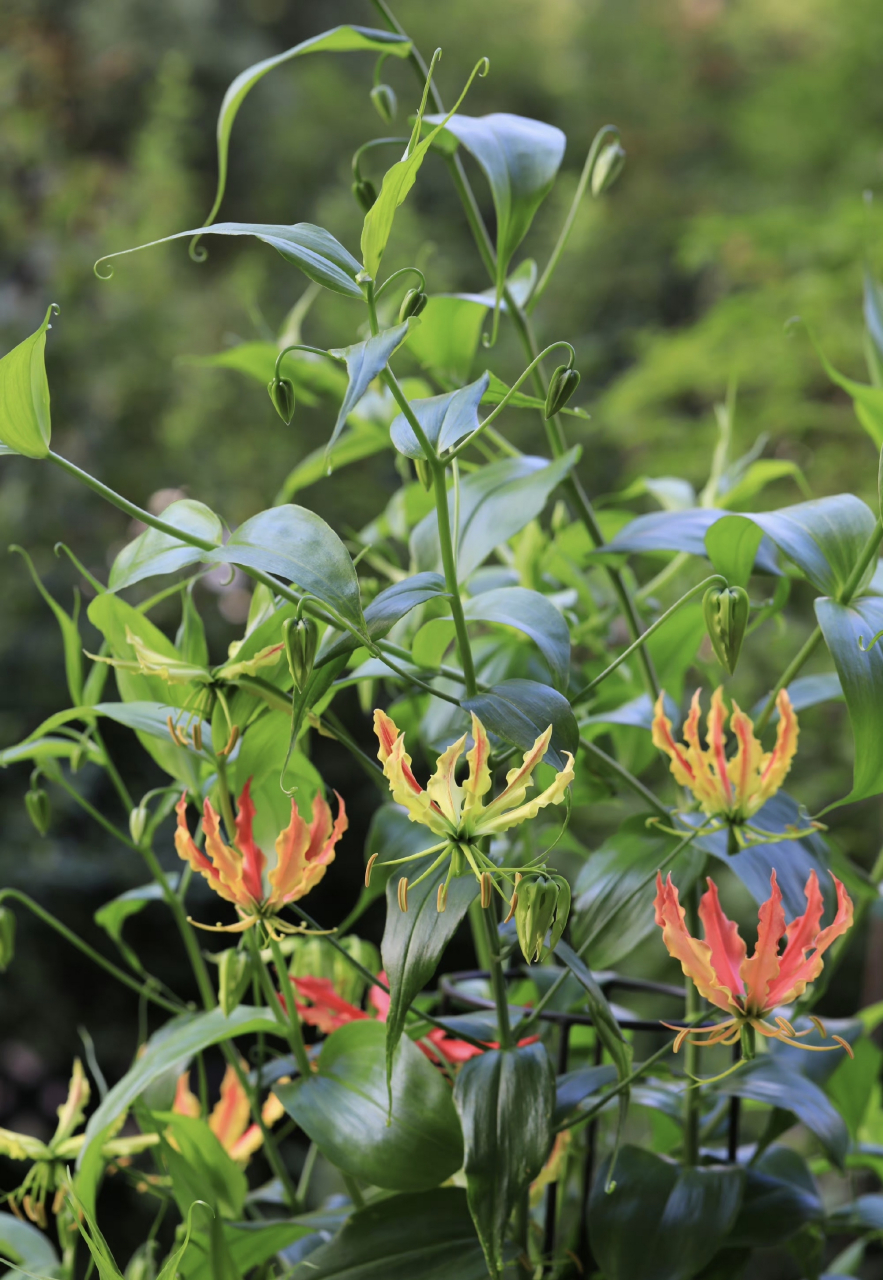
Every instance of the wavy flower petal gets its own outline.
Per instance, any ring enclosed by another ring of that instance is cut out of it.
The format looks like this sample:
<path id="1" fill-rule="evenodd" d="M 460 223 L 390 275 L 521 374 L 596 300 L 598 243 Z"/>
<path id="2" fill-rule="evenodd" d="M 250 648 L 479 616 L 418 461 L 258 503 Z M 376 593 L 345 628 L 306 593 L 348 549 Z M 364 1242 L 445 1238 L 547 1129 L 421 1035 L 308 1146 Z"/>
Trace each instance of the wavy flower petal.
<path id="1" fill-rule="evenodd" d="M 692 937 L 685 923 L 685 910 L 680 906 L 678 892 L 672 881 L 670 872 L 664 883 L 661 874 L 657 871 L 657 893 L 655 903 L 656 919 L 663 929 L 663 941 L 670 955 L 680 962 L 684 974 L 692 979 L 701 995 L 718 1007 L 729 1012 L 739 1008 L 733 994 L 721 979 L 714 968 L 712 947 L 708 943 Z"/>
<path id="2" fill-rule="evenodd" d="M 338 816 L 332 827 L 330 808 L 321 793 L 315 797 L 311 825 L 307 825 L 300 815 L 296 803 L 292 801 L 290 825 L 276 839 L 277 865 L 268 875 L 271 891 L 266 903 L 271 907 L 278 907 L 300 899 L 310 892 L 324 876 L 328 865 L 334 860 L 336 844 L 348 827 L 348 820 L 342 797 L 335 791 L 338 803 Z"/>
<path id="3" fill-rule="evenodd" d="M 823 954 L 834 941 L 845 933 L 853 924 L 853 903 L 842 882 L 832 875 L 837 891 L 838 906 L 833 922 L 809 940 L 808 935 L 812 920 L 806 925 L 806 917 L 815 912 L 815 902 L 810 896 L 814 871 L 807 884 L 808 909 L 806 915 L 794 921 L 794 945 L 792 950 L 792 936 L 789 929 L 789 942 L 780 964 L 780 975 L 770 990 L 768 1000 L 769 1008 L 789 1003 L 803 995 L 807 985 L 818 977 L 823 968 Z M 821 914 L 820 910 L 814 917 L 817 929 Z M 812 950 L 808 957 L 805 950 Z"/>
<path id="4" fill-rule="evenodd" d="M 735 998 L 744 995 L 744 986 L 739 970 L 746 958 L 746 945 L 739 933 L 736 923 L 728 919 L 721 908 L 717 888 L 713 880 L 707 878 L 708 891 L 701 897 L 698 913 L 704 929 L 705 939 L 711 949 L 711 962 L 717 976 L 721 983 L 728 988 Z"/>
<path id="5" fill-rule="evenodd" d="M 787 692 L 784 688 L 777 696 L 776 705 L 780 716 L 777 728 L 776 744 L 773 751 L 766 759 L 761 776 L 755 811 L 779 789 L 790 769 L 793 758 L 796 752 L 799 729 L 797 718 Z"/>
<path id="6" fill-rule="evenodd" d="M 741 968 L 741 975 L 746 989 L 745 1006 L 749 1012 L 758 1014 L 769 1007 L 768 997 L 771 986 L 779 975 L 780 970 L 778 952 L 779 942 L 785 932 L 785 917 L 775 871 L 771 872 L 771 897 L 758 908 L 758 936 L 753 956 L 745 960 Z"/>
<path id="7" fill-rule="evenodd" d="M 248 779 L 238 801 L 238 811 L 235 819 L 236 837 L 236 846 L 242 856 L 241 878 L 245 889 L 255 903 L 260 902 L 264 896 L 263 883 L 263 874 L 266 864 L 266 857 L 253 840 L 253 823 L 256 810 L 250 794 L 251 779 Z"/>
<path id="8" fill-rule="evenodd" d="M 187 798 L 186 791 L 176 806 L 177 820 L 177 828 L 175 834 L 175 846 L 180 858 L 190 864 L 193 869 L 203 875 L 214 890 L 223 898 L 231 902 L 236 902 L 235 894 L 221 876 L 213 861 L 199 850 L 190 834 L 186 819 Z"/>
<path id="9" fill-rule="evenodd" d="M 473 828 L 475 835 L 499 833 L 534 818 L 540 810 L 550 804 L 559 803 L 564 797 L 574 778 L 574 757 L 569 753 L 565 753 L 566 761 L 564 769 L 557 773 L 551 784 L 544 791 L 518 807 L 495 814 L 494 805 L 488 806 Z"/>
<path id="10" fill-rule="evenodd" d="M 438 758 L 435 772 L 427 784 L 426 792 L 431 802 L 455 829 L 459 825 L 464 791 L 456 782 L 456 768 L 466 742 L 466 734 L 452 743 Z"/>
<path id="11" fill-rule="evenodd" d="M 471 713 L 473 746 L 467 753 L 466 757 L 469 769 L 468 776 L 462 785 L 465 796 L 463 807 L 464 816 L 470 815 L 477 809 L 481 809 L 483 805 L 483 798 L 492 787 L 492 779 L 488 763 L 490 752 L 490 745 L 487 733 L 482 723 L 474 713 Z"/>
<path id="12" fill-rule="evenodd" d="M 228 1064 L 221 1084 L 220 1097 L 208 1119 L 209 1128 L 228 1152 L 243 1134 L 248 1126 L 250 1115 L 250 1106 L 248 1097 L 241 1085 L 233 1066 Z"/>

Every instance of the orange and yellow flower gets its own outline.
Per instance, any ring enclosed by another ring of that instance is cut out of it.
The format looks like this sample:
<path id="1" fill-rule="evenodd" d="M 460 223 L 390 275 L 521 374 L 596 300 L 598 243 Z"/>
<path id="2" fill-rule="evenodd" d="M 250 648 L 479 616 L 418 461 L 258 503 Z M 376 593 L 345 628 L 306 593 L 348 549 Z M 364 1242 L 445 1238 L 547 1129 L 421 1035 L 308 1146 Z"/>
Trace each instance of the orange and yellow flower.
<path id="1" fill-rule="evenodd" d="M 837 909 L 833 922 L 821 929 L 824 902 L 815 871 L 811 872 L 805 888 L 807 910 L 787 925 L 775 871 L 771 875 L 771 896 L 759 909 L 758 937 L 753 955 L 748 958 L 746 945 L 735 924 L 724 915 L 713 880 L 707 879 L 708 889 L 700 901 L 699 912 L 705 935 L 704 941 L 693 937 L 685 924 L 685 913 L 669 873 L 666 882 L 657 872 L 656 922 L 663 930 L 663 941 L 671 956 L 680 962 L 684 974 L 694 982 L 701 996 L 730 1015 L 725 1022 L 697 1031 L 681 1028 L 674 1047 L 676 1052 L 687 1037 L 696 1045 L 735 1044 L 746 1025 L 766 1037 L 807 1049 L 835 1047 L 801 1045 L 799 1037 L 809 1032 L 798 1032 L 782 1017 L 777 1017 L 775 1027 L 764 1019 L 771 1012 L 798 999 L 823 970 L 823 953 L 853 924 L 853 904 L 843 884 L 832 875 L 837 890 Z M 852 1054 L 847 1043 L 834 1035 L 836 1043 Z M 779 954 L 780 939 L 786 938 L 784 950 Z"/>
<path id="2" fill-rule="evenodd" d="M 233 1067 L 228 1065 L 221 1084 L 220 1097 L 206 1120 L 209 1128 L 233 1160 L 244 1165 L 262 1145 L 263 1137 L 260 1126 L 250 1120 L 250 1102 Z M 188 1070 L 178 1077 L 173 1109 L 173 1113 L 199 1119 L 203 1115 L 199 1099 L 190 1091 Z M 284 1115 L 284 1109 L 275 1094 L 270 1093 L 262 1108 L 261 1117 L 266 1128 L 271 1128 Z"/>
<path id="3" fill-rule="evenodd" d="M 305 821 L 292 800 L 290 823 L 275 840 L 276 862 L 267 872 L 268 858 L 254 842 L 252 831 L 255 809 L 250 793 L 250 779 L 239 798 L 234 847 L 225 844 L 221 837 L 219 817 L 207 798 L 203 808 L 204 852 L 199 849 L 189 832 L 186 819 L 187 797 L 185 792 L 175 809 L 179 819 L 174 841 L 179 856 L 201 874 L 221 897 L 234 904 L 240 917 L 239 923 L 224 927 L 225 932 L 242 932 L 261 921 L 270 922 L 285 905 L 301 899 L 319 883 L 335 856 L 335 846 L 349 825 L 343 799 L 338 794 L 338 815 L 333 824 L 330 807 L 320 793 L 314 800 L 311 824 Z"/>
<path id="4" fill-rule="evenodd" d="M 652 742 L 670 757 L 671 771 L 677 782 L 691 790 L 706 816 L 724 818 L 734 823 L 743 823 L 756 813 L 779 789 L 788 773 L 797 748 L 798 722 L 786 690 L 779 691 L 776 701 L 779 717 L 775 747 L 772 752 L 765 752 L 753 732 L 753 722 L 734 702 L 729 726 L 737 741 L 737 751 L 727 760 L 725 727 L 728 717 L 723 701 L 723 691 L 720 686 L 714 692 L 706 722 L 707 749 L 702 749 L 699 732 L 700 690 L 694 694 L 689 715 L 684 725 L 684 744 L 674 741 L 671 721 L 665 714 L 663 692 L 656 702 L 652 731 Z"/>
<path id="5" fill-rule="evenodd" d="M 457 783 L 455 772 L 469 735 L 465 734 L 438 756 L 436 769 L 424 790 L 411 770 L 411 758 L 405 750 L 404 736 L 386 713 L 378 709 L 374 715 L 374 727 L 379 743 L 378 755 L 395 801 L 406 808 L 411 820 L 422 824 L 447 841 L 469 843 L 487 835 L 497 834 L 535 817 L 543 807 L 563 800 L 574 775 L 572 754 L 566 753 L 567 763 L 545 790 L 526 801 L 527 790 L 533 785 L 532 775 L 548 750 L 552 734 L 551 724 L 523 756 L 522 763 L 508 772 L 505 789 L 486 805 L 483 800 L 493 785 L 489 766 L 490 746 L 486 730 L 476 715 L 472 714 L 473 747 L 465 754 L 469 772 L 461 785 Z"/>

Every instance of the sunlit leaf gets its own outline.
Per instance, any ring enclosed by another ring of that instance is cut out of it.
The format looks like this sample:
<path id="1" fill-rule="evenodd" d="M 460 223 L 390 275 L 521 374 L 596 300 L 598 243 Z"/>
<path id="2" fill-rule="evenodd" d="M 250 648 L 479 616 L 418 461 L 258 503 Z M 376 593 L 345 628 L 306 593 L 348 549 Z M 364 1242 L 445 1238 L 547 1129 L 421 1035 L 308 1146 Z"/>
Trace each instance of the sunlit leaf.
<path id="1" fill-rule="evenodd" d="M 45 369 L 45 344 L 52 314 L 58 308 L 51 303 L 39 328 L 0 360 L 0 443 L 8 450 L 33 458 L 44 458 L 49 452 L 51 432 L 49 387 Z"/>

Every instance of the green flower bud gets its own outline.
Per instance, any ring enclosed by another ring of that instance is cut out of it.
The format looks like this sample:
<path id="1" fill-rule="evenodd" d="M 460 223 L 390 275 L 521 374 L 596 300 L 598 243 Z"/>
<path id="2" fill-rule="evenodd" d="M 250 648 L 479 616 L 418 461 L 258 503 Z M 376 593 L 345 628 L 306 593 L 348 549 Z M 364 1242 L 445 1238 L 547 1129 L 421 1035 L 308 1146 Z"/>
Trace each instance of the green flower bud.
<path id="1" fill-rule="evenodd" d="M 518 889 L 518 900 L 515 912 L 516 931 L 523 955 L 529 964 L 538 961 L 543 953 L 546 936 L 554 922 L 559 894 L 559 888 L 555 881 L 544 876 L 540 876 L 528 882 L 522 880 Z"/>
<path id="2" fill-rule="evenodd" d="M 296 690 L 301 694 L 312 671 L 318 640 L 318 632 L 315 622 L 306 616 L 299 619 L 290 619 L 283 624 L 283 635 L 289 667 Z"/>
<path id="3" fill-rule="evenodd" d="M 296 940 L 289 967 L 289 973 L 292 978 L 312 977 L 333 980 L 334 974 L 334 951 L 328 943 L 320 937 L 304 937 Z"/>
<path id="4" fill-rule="evenodd" d="M 419 289 L 412 288 L 408 290 L 404 296 L 400 309 L 398 319 L 400 324 L 412 316 L 418 316 L 424 309 L 428 301 L 428 296 Z"/>
<path id="5" fill-rule="evenodd" d="M 135 844 L 140 844 L 142 837 L 143 837 L 149 813 L 147 806 L 142 801 L 139 805 L 131 810 L 129 817 L 129 829 L 132 840 Z"/>
<path id="6" fill-rule="evenodd" d="M 580 375 L 577 370 L 569 366 L 560 366 L 554 371 L 548 390 L 544 410 L 544 416 L 547 421 L 563 409 L 578 387 L 580 380 Z"/>
<path id="7" fill-rule="evenodd" d="M 377 190 L 373 183 L 367 179 L 354 181 L 352 185 L 352 190 L 353 194 L 365 213 L 370 211 L 377 199 Z"/>
<path id="8" fill-rule="evenodd" d="M 292 382 L 288 379 L 274 377 L 268 384 L 267 389 L 272 403 L 278 414 L 286 425 L 291 423 L 295 410 L 295 394 Z"/>
<path id="9" fill-rule="evenodd" d="M 627 153 L 618 141 L 604 148 L 598 156 L 592 169 L 591 182 L 591 189 L 594 197 L 598 197 L 610 188 L 614 183 L 623 169 Z"/>
<path id="10" fill-rule="evenodd" d="M 0 972 L 5 972 L 14 958 L 14 948 L 16 923 L 14 914 L 7 907 L 0 907 Z"/>
<path id="11" fill-rule="evenodd" d="M 248 986 L 251 975 L 250 958 L 247 953 L 232 948 L 222 951 L 216 958 L 218 965 L 218 1001 L 224 1015 L 229 1016 L 238 1006 Z"/>
<path id="12" fill-rule="evenodd" d="M 51 821 L 51 808 L 48 795 L 45 790 L 39 787 L 33 786 L 25 795 L 25 803 L 29 818 L 37 831 L 41 836 L 45 836 L 49 829 Z"/>
<path id="13" fill-rule="evenodd" d="M 392 87 L 384 83 L 374 85 L 370 93 L 371 100 L 384 123 L 391 124 L 395 119 L 397 112 L 397 97 Z"/>
<path id="14" fill-rule="evenodd" d="M 424 489 L 428 492 L 432 490 L 433 486 L 433 478 L 432 471 L 427 460 L 423 458 L 414 459 L 415 470 L 418 478 Z"/>
<path id="15" fill-rule="evenodd" d="M 562 937 L 569 915 L 572 897 L 570 884 L 564 876 L 556 875 L 553 879 L 558 888 L 558 896 L 556 904 L 555 917 L 550 934 L 549 950 L 553 951 Z"/>
<path id="16" fill-rule="evenodd" d="M 748 621 L 750 610 L 750 600 L 743 587 L 729 587 L 724 589 L 709 588 L 703 598 L 703 610 L 707 631 L 717 658 L 730 674 L 734 674 Z"/>
<path id="17" fill-rule="evenodd" d="M 126 1268 L 124 1280 L 156 1280 L 157 1270 L 155 1255 L 157 1248 L 157 1241 L 149 1241 L 139 1247 L 133 1255 Z"/>

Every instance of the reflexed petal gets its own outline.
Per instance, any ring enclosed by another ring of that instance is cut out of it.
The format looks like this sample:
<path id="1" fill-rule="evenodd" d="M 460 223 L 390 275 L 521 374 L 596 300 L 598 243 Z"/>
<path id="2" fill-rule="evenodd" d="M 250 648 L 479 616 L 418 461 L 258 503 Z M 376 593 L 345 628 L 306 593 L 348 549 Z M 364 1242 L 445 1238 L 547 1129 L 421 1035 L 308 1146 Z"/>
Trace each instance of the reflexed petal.
<path id="1" fill-rule="evenodd" d="M 713 771 L 709 762 L 709 754 L 702 749 L 699 732 L 700 704 L 700 691 L 696 690 L 692 699 L 690 712 L 684 725 L 684 739 L 689 748 L 687 753 L 694 772 L 694 780 L 690 785 L 704 812 L 709 815 L 729 811 L 729 790 L 725 791 L 721 782 Z M 712 717 L 710 713 L 707 721 L 710 737 Z"/>
<path id="2" fill-rule="evenodd" d="M 411 768 L 411 759 L 404 749 L 404 735 L 399 735 L 383 765 L 393 800 L 407 809 L 410 820 L 426 825 L 435 833 L 444 835 L 451 834 L 451 826 L 440 811 L 434 807 L 428 794 L 416 783 Z"/>
<path id="3" fill-rule="evenodd" d="M 550 804 L 561 802 L 574 778 L 574 757 L 565 751 L 566 761 L 564 769 L 557 773 L 549 787 L 527 802 L 515 808 L 501 812 L 496 808 L 497 800 L 480 812 L 473 823 L 473 835 L 481 835 L 502 832 L 514 826 L 534 818 L 540 810 Z"/>
<path id="4" fill-rule="evenodd" d="M 679 785 L 692 788 L 695 778 L 695 774 L 688 756 L 675 741 L 672 732 L 672 721 L 665 715 L 664 708 L 665 692 L 660 692 L 655 705 L 652 729 L 652 741 L 655 746 L 663 751 L 670 757 L 672 774 Z M 694 696 L 694 708 L 697 721 L 699 712 L 696 698 Z"/>
<path id="5" fill-rule="evenodd" d="M 253 840 L 253 822 L 255 814 L 255 807 L 250 795 L 251 778 L 249 778 L 239 798 L 237 815 L 235 820 L 236 836 L 236 846 L 242 856 L 242 881 L 247 892 L 256 903 L 264 899 L 263 872 L 266 865 L 266 856 Z"/>
<path id="6" fill-rule="evenodd" d="M 805 918 L 815 919 L 817 925 L 820 919 L 821 911 L 816 916 L 816 904 L 812 890 L 818 891 L 818 886 L 811 884 L 816 873 L 812 872 L 806 888 L 808 907 L 804 917 L 796 918 L 789 930 L 789 944 L 782 959 L 780 976 L 770 989 L 767 1008 L 789 1003 L 803 994 L 807 985 L 818 977 L 823 968 L 823 954 L 834 941 L 845 933 L 853 924 L 853 903 L 842 882 L 832 875 L 837 891 L 838 906 L 833 922 L 814 936 L 808 944 L 813 953 L 804 959 L 797 948 L 798 941 L 802 944 L 809 933 Z M 792 928 L 795 945 L 793 951 L 791 946 Z M 785 966 L 785 959 L 791 951 L 788 967 Z"/>
<path id="7" fill-rule="evenodd" d="M 713 763 L 717 783 L 722 792 L 727 806 L 732 808 L 733 800 L 733 792 L 728 773 L 725 749 L 725 737 L 724 730 L 727 714 L 723 702 L 723 689 L 719 686 L 712 695 L 711 706 L 707 719 L 707 728 L 709 748 L 709 754 Z"/>
<path id="8" fill-rule="evenodd" d="M 685 912 L 679 902 L 678 892 L 672 881 L 670 873 L 664 883 L 661 874 L 657 871 L 657 892 L 655 904 L 656 918 L 662 925 L 664 943 L 671 956 L 680 962 L 684 974 L 693 980 L 700 994 L 716 1006 L 728 1011 L 741 1009 L 731 992 L 719 980 L 712 961 L 712 949 L 709 944 L 691 936 L 685 924 Z"/>
<path id="9" fill-rule="evenodd" d="M 233 1160 L 239 1164 L 245 1165 L 251 1157 L 262 1145 L 263 1137 L 260 1127 L 257 1123 L 252 1123 L 247 1127 L 242 1136 L 229 1146 L 228 1153 Z"/>
<path id="10" fill-rule="evenodd" d="M 213 863 L 199 850 L 190 834 L 186 820 L 187 797 L 185 792 L 176 806 L 177 818 L 177 828 L 175 834 L 175 846 L 180 858 L 188 862 L 194 870 L 202 874 L 214 890 L 223 898 L 232 902 L 236 901 L 235 895 L 223 881 Z"/>
<path id="11" fill-rule="evenodd" d="M 205 838 L 205 853 L 210 859 L 224 886 L 229 889 L 233 901 L 242 906 L 252 906 L 255 902 L 244 886 L 242 879 L 242 858 L 223 842 L 220 836 L 219 818 L 208 799 L 205 799 L 203 809 L 203 830 Z"/>
<path id="12" fill-rule="evenodd" d="M 270 889 L 269 902 L 270 906 L 282 906 L 287 894 L 296 890 L 300 883 L 306 854 L 310 841 L 310 827 L 300 815 L 296 802 L 292 799 L 289 825 L 276 838 L 275 845 L 277 858 L 276 865 L 268 874 Z"/>
<path id="13" fill-rule="evenodd" d="M 728 774 L 735 791 L 735 805 L 744 815 L 755 812 L 757 807 L 752 802 L 758 788 L 759 774 L 765 758 L 762 746 L 753 734 L 753 722 L 734 701 L 730 727 L 738 742 L 738 747 L 735 755 L 728 764 Z"/>
<path id="14" fill-rule="evenodd" d="M 708 891 L 702 896 L 699 906 L 699 917 L 703 925 L 706 941 L 711 949 L 711 962 L 719 981 L 730 990 L 735 997 L 741 997 L 744 993 L 744 986 L 740 974 L 740 968 L 746 957 L 746 945 L 739 933 L 736 923 L 728 919 L 721 908 L 715 883 L 709 877 L 707 881 Z"/>
<path id="15" fill-rule="evenodd" d="M 184 1072 L 178 1077 L 174 1101 L 172 1108 L 173 1113 L 199 1119 L 201 1113 L 201 1106 L 199 1100 L 191 1091 L 189 1085 L 189 1070 Z"/>
<path id="16" fill-rule="evenodd" d="M 745 1004 L 748 1011 L 754 1013 L 762 1012 L 769 1007 L 769 991 L 780 972 L 778 952 L 779 942 L 785 931 L 785 921 L 781 892 L 778 886 L 775 870 L 771 874 L 771 896 L 759 909 L 758 937 L 753 955 L 742 964 L 741 973 L 746 989 Z"/>
<path id="17" fill-rule="evenodd" d="M 209 1127 L 227 1151 L 241 1138 L 247 1127 L 250 1115 L 249 1099 L 243 1089 L 232 1065 L 228 1065 L 222 1080 L 220 1098 L 212 1111 L 208 1121 Z"/>
<path id="18" fill-rule="evenodd" d="M 492 779 L 488 763 L 490 752 L 490 746 L 487 733 L 482 723 L 476 715 L 472 712 L 472 733 L 474 745 L 467 753 L 467 761 L 469 768 L 468 776 L 463 785 L 465 796 L 463 810 L 465 816 L 481 808 L 483 799 L 492 786 Z"/>
<path id="19" fill-rule="evenodd" d="M 336 844 L 349 825 L 342 797 L 337 792 L 338 814 L 332 829 L 330 808 L 322 795 L 317 793 L 313 806 L 312 822 L 309 827 L 300 816 L 296 804 L 292 801 L 291 822 L 276 840 L 277 865 L 269 875 L 271 890 L 268 906 L 279 906 L 298 900 L 310 892 L 324 876 L 327 866 L 334 860 Z"/>
<path id="20" fill-rule="evenodd" d="M 505 810 L 511 809 L 522 802 L 532 782 L 532 775 L 548 749 L 552 734 L 552 726 L 550 725 L 536 740 L 532 747 L 524 753 L 522 763 L 508 772 L 504 789 L 485 809 L 482 818 L 498 815 Z"/>
<path id="21" fill-rule="evenodd" d="M 126 639 L 135 652 L 139 670 L 144 674 L 158 676 L 169 684 L 196 682 L 208 683 L 212 677 L 208 670 L 197 665 L 189 663 L 177 656 L 171 658 L 152 649 L 127 627 L 126 632 Z"/>
<path id="22" fill-rule="evenodd" d="M 390 717 L 380 709 L 376 709 L 374 715 L 374 728 L 379 741 L 378 758 L 384 767 L 386 774 L 386 765 L 397 745 L 402 744 L 401 755 L 402 759 L 401 768 L 404 781 L 415 794 L 422 792 L 422 788 L 411 770 L 411 757 L 404 754 L 403 745 L 404 737 Z"/>
<path id="23" fill-rule="evenodd" d="M 298 993 L 310 1001 L 310 1006 L 295 1002 L 298 1013 L 304 1022 L 315 1027 L 324 1034 L 329 1034 L 351 1021 L 367 1019 L 369 1015 L 360 1008 L 345 1000 L 336 992 L 332 980 L 325 978 L 304 977 L 291 979 Z"/>
<path id="24" fill-rule="evenodd" d="M 779 789 L 790 769 L 792 761 L 797 749 L 797 742 L 799 730 L 797 718 L 786 690 L 782 689 L 778 694 L 776 704 L 780 717 L 777 728 L 777 735 L 775 748 L 766 761 L 761 775 L 757 809 Z"/>
<path id="25" fill-rule="evenodd" d="M 455 771 L 466 741 L 466 734 L 452 743 L 438 758 L 435 772 L 427 784 L 426 792 L 432 802 L 453 827 L 458 827 L 460 820 L 460 813 L 464 791 L 456 782 Z"/>

